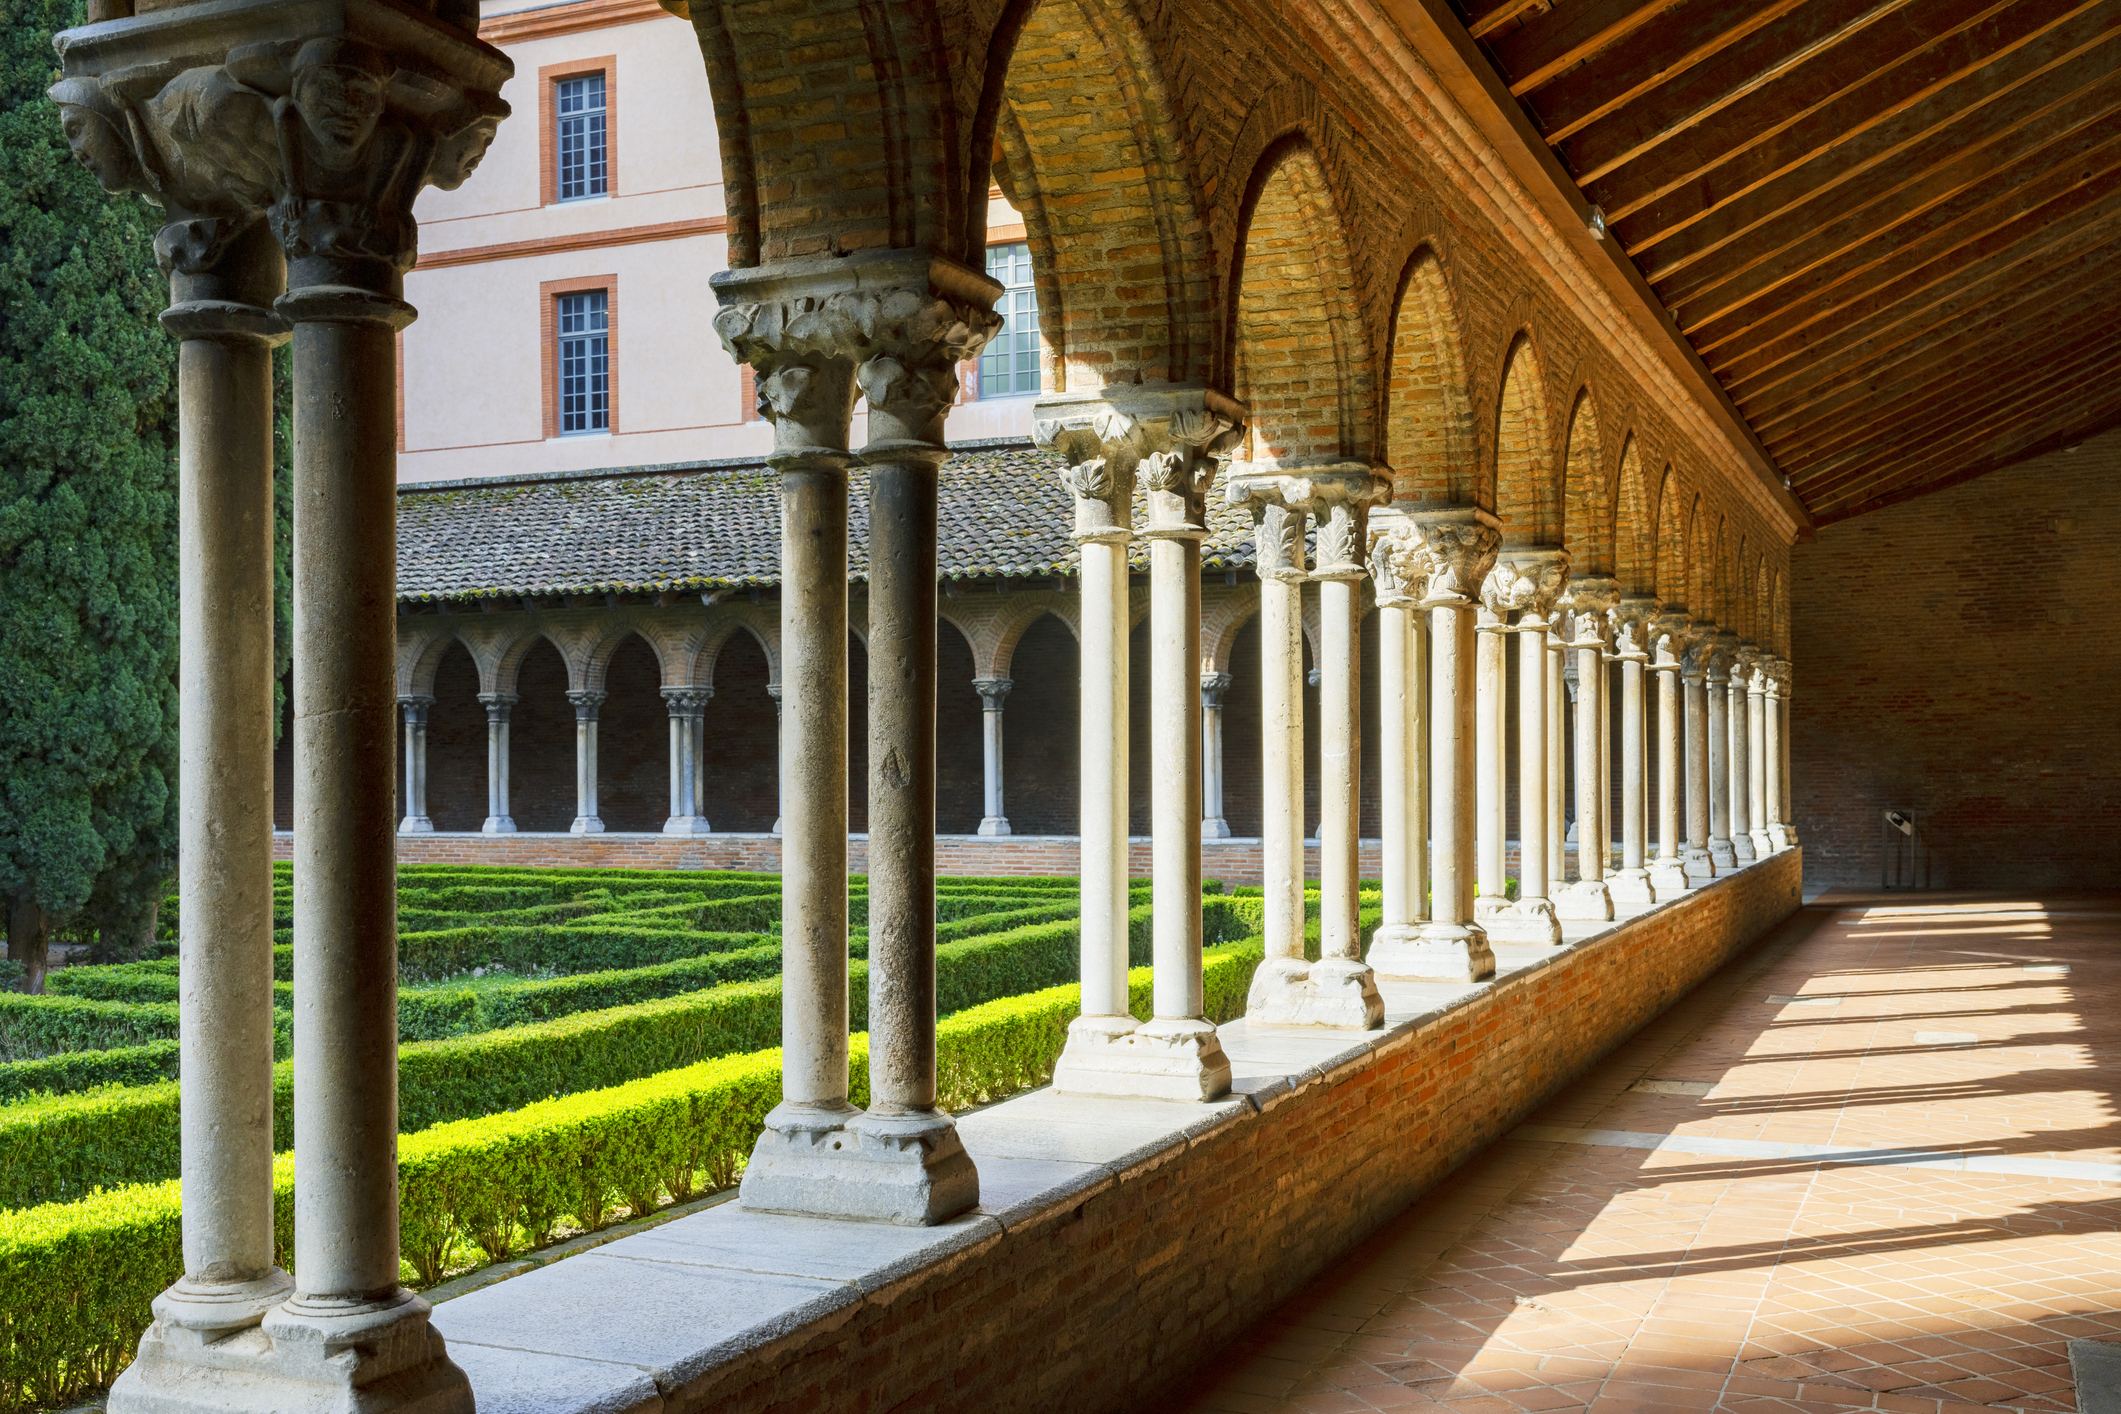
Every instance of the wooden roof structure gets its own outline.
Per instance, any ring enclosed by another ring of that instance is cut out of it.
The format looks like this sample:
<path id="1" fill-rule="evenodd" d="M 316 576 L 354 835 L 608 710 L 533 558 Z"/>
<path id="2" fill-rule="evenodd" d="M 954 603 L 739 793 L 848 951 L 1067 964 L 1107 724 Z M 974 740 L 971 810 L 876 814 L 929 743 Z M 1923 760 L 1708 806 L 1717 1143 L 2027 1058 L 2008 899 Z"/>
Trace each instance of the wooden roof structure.
<path id="1" fill-rule="evenodd" d="M 2121 0 L 1447 0 L 1459 26 L 1523 116 L 1588 206 L 1583 215 L 1630 261 L 1816 522 L 1834 521 L 1951 484 L 2121 424 L 2121 21 Z"/>

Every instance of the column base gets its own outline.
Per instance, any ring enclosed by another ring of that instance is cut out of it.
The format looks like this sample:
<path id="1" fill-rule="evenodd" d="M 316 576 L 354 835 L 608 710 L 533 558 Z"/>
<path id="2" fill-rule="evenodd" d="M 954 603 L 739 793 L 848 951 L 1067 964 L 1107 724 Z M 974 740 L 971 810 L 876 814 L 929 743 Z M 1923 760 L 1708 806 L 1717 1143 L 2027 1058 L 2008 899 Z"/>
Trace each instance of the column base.
<path id="1" fill-rule="evenodd" d="M 1484 921 L 1490 943 L 1543 946 L 1558 946 L 1563 940 L 1552 902 L 1543 896 L 1519 900 L 1509 906 L 1508 910 Z"/>
<path id="2" fill-rule="evenodd" d="M 1710 857 L 1714 866 L 1719 873 L 1729 872 L 1735 869 L 1738 861 L 1733 840 L 1711 837 L 1708 847 Z"/>
<path id="3" fill-rule="evenodd" d="M 1740 832 L 1733 836 L 1733 853 L 1735 864 L 1740 867 L 1757 861 L 1758 854 L 1749 833 Z"/>
<path id="4" fill-rule="evenodd" d="M 1470 924 L 1433 923 L 1390 925 L 1376 930 L 1366 960 L 1378 976 L 1396 979 L 1459 982 L 1476 982 L 1492 978 L 1497 966 L 1484 929 Z"/>
<path id="5" fill-rule="evenodd" d="M 107 1407 L 119 1414 L 426 1414 L 473 1414 L 474 1399 L 467 1375 L 448 1358 L 444 1338 L 431 1327 L 429 1303 L 402 1288 L 381 1303 L 296 1297 L 266 1312 L 260 1321 L 234 1332 L 199 1329 L 176 1323 L 184 1314 L 157 1298 L 155 1321 L 142 1336 L 137 1358 L 113 1383 Z"/>
<path id="6" fill-rule="evenodd" d="M 1012 832 L 1009 822 L 1006 817 L 996 816 L 986 816 L 980 821 L 976 833 L 982 836 L 1009 836 Z"/>
<path id="7" fill-rule="evenodd" d="M 1607 880 L 1609 897 L 1615 904 L 1654 904 L 1657 900 L 1657 894 L 1646 868 L 1623 869 Z"/>
<path id="8" fill-rule="evenodd" d="M 481 832 L 488 834 L 504 834 L 517 832 L 517 827 L 511 816 L 488 816 L 481 826 Z"/>
<path id="9" fill-rule="evenodd" d="M 1614 915 L 1612 897 L 1603 878 L 1595 880 L 1580 880 L 1565 887 L 1554 896 L 1555 913 L 1558 918 L 1571 921 L 1610 921 Z"/>
<path id="10" fill-rule="evenodd" d="M 1776 848 L 1766 827 L 1762 826 L 1752 830 L 1750 836 L 1756 857 L 1763 858 L 1772 853 Z"/>
<path id="11" fill-rule="evenodd" d="M 1226 819 L 1218 818 L 1203 819 L 1201 832 L 1204 839 L 1224 839 L 1233 837 L 1233 832 Z"/>
<path id="12" fill-rule="evenodd" d="M 1385 1009 L 1371 967 L 1357 961 L 1326 959 L 1313 963 L 1301 958 L 1267 958 L 1256 971 L 1247 1000 L 1247 1020 L 1260 1025 L 1329 1027 L 1361 1030 L 1381 1028 Z"/>
<path id="13" fill-rule="evenodd" d="M 1649 866 L 1648 876 L 1651 887 L 1661 896 L 1667 897 L 1683 892 L 1692 887 L 1683 861 L 1676 857 L 1668 859 L 1658 859 Z"/>
<path id="14" fill-rule="evenodd" d="M 1719 872 L 1707 847 L 1690 845 L 1684 851 L 1683 862 L 1684 872 L 1690 888 L 1712 881 Z"/>
<path id="15" fill-rule="evenodd" d="M 704 816 L 673 816 L 667 818 L 661 832 L 667 835 L 700 835 L 712 833 L 711 825 Z"/>
<path id="16" fill-rule="evenodd" d="M 1204 1101 L 1220 1099 L 1230 1088 L 1231 1068 L 1212 1023 L 1195 1019 L 1161 1019 L 1137 1025 L 1131 1017 L 1080 1017 L 1070 1024 L 1067 1043 L 1055 1068 L 1053 1086 L 1058 1092 L 1082 1095 Z"/>
<path id="17" fill-rule="evenodd" d="M 1767 832 L 1772 850 L 1778 851 L 1790 847 L 1793 838 L 1786 825 L 1770 823 Z"/>
<path id="18" fill-rule="evenodd" d="M 833 1109 L 782 1103 L 769 1114 L 743 1176 L 738 1199 L 744 1207 L 764 1211 L 920 1226 L 939 1224 L 978 1204 L 978 1173 L 949 1116 L 936 1111 L 903 1115 L 872 1115 L 847 1105 Z"/>
<path id="19" fill-rule="evenodd" d="M 402 835 L 430 833 L 435 832 L 431 818 L 424 816 L 408 816 L 401 821 L 397 832 Z"/>
<path id="20" fill-rule="evenodd" d="M 1509 917 L 1514 907 L 1513 902 L 1503 895 L 1490 896 L 1483 894 L 1475 899 L 1475 922 L 1483 925 L 1491 919 Z"/>
<path id="21" fill-rule="evenodd" d="M 600 818 L 593 816 L 579 816 L 570 825 L 569 832 L 574 834 L 604 833 L 605 827 Z"/>

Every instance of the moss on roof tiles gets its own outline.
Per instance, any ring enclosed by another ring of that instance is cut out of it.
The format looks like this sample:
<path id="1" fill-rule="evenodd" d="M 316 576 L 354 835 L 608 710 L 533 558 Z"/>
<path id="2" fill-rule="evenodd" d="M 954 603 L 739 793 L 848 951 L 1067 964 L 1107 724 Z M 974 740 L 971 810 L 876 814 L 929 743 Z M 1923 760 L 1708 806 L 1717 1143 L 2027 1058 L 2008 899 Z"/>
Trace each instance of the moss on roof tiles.
<path id="1" fill-rule="evenodd" d="M 399 498 L 399 597 L 418 600 L 751 587 L 779 582 L 779 478 L 765 468 L 734 468 L 660 475 L 625 475 L 430 491 L 409 488 Z M 960 453 L 940 471 L 938 568 L 945 578 L 1073 574 L 1081 557 L 1070 539 L 1073 503 L 1058 479 L 1059 459 L 1030 449 Z M 1252 564 L 1251 523 L 1246 511 L 1211 497 L 1203 559 L 1207 568 L 1235 568 Z M 850 580 L 867 577 L 868 484 L 865 472 L 850 477 Z M 1137 568 L 1147 567 L 1146 544 L 1137 544 L 1132 558 Z"/>

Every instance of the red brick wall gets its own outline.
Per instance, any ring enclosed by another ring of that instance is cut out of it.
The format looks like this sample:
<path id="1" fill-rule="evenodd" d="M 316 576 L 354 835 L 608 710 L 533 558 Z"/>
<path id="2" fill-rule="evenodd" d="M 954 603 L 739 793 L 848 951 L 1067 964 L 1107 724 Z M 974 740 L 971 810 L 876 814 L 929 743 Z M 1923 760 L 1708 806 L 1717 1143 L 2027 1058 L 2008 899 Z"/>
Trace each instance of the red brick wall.
<path id="1" fill-rule="evenodd" d="M 1175 1150 L 1157 1154 L 1076 1203 L 1012 1227 L 989 1243 L 769 1343 L 665 1395 L 666 1410 L 745 1414 L 795 1410 L 917 1408 L 933 1413 L 1084 1414 L 1177 1407 L 1199 1364 L 1536 1106 L 1797 909 L 1802 856 L 1791 850 L 1541 967 L 1515 974 L 1429 1024 Z"/>
<path id="2" fill-rule="evenodd" d="M 767 690 L 771 675 L 764 651 L 749 633 L 737 632 L 721 646 L 714 668 L 714 696 L 705 709 L 701 810 L 718 831 L 766 832 L 778 816 L 778 720 L 776 703 Z"/>
<path id="3" fill-rule="evenodd" d="M 2121 433 L 1826 528 L 1793 553 L 1795 814 L 1813 882 L 1878 884 L 1884 809 L 1912 812 L 1929 843 L 1935 886 L 2029 888 L 2108 886 L 2121 879 L 2121 649 L 2112 610 L 2121 599 Z"/>
<path id="4" fill-rule="evenodd" d="M 510 710 L 510 813 L 521 831 L 565 831 L 576 816 L 576 739 L 574 707 L 566 698 L 569 682 L 565 661 L 549 641 L 541 639 L 527 652 L 519 668 L 517 686 L 518 701 Z"/>

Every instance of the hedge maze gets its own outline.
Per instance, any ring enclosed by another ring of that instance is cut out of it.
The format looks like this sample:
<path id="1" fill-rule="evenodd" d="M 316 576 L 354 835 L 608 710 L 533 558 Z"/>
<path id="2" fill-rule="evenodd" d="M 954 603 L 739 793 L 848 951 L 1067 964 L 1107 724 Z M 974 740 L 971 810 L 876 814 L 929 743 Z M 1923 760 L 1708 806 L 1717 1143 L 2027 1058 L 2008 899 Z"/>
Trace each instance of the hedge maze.
<path id="1" fill-rule="evenodd" d="M 780 879 L 759 874 L 422 866 L 399 872 L 401 1233 L 407 1285 L 418 1286 L 732 1184 L 780 1090 Z M 162 958 L 52 972 L 46 997 L 0 993 L 0 1325 L 0 1412 L 54 1406 L 107 1382 L 129 1361 L 154 1295 L 183 1270 L 179 1240 L 177 970 L 173 938 Z M 1077 887 L 1073 879 L 947 879 L 937 882 L 940 1102 L 955 1110 L 1045 1083 L 1078 1007 Z M 1259 948 L 1260 902 L 1210 886 L 1205 898 L 1207 1011 L 1218 1021 L 1240 1015 Z M 291 1142 L 292 879 L 278 866 L 276 1134 Z M 866 1032 L 866 880 L 851 880 L 851 1029 Z M 1134 1010 L 1149 1014 L 1149 895 L 1138 885 L 1130 914 Z M 278 1162 L 280 1261 L 291 1266 L 292 1154 Z M 853 1040 L 852 1099 L 866 1104 L 866 1033 Z"/>

